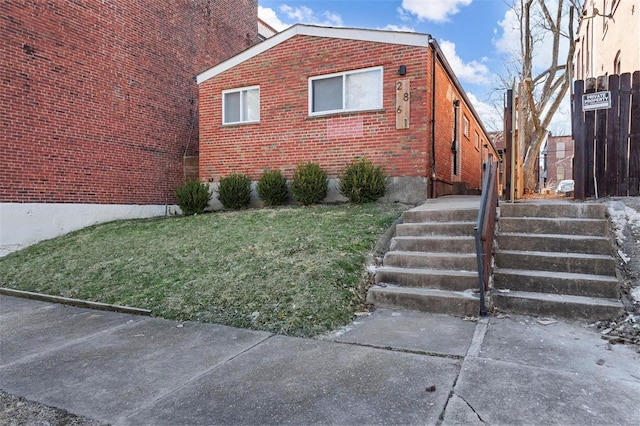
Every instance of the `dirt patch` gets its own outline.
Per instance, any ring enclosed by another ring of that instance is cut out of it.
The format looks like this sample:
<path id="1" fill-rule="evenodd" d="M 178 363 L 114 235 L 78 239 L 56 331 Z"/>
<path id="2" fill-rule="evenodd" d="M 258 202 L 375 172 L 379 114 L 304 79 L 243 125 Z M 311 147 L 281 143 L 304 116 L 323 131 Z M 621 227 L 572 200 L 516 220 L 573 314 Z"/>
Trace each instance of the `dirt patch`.
<path id="1" fill-rule="evenodd" d="M 8 426 L 101 426 L 106 424 L 94 420 L 77 416 L 66 411 L 48 406 L 11 395 L 0 390 L 0 424 Z"/>
<path id="2" fill-rule="evenodd" d="M 618 266 L 618 276 L 620 284 L 621 299 L 627 312 L 624 316 L 608 321 L 600 321 L 595 324 L 601 333 L 603 338 L 612 343 L 619 343 L 640 345 L 640 199 L 636 197 L 611 197 L 604 200 L 606 206 L 617 251 L 616 255 Z"/>

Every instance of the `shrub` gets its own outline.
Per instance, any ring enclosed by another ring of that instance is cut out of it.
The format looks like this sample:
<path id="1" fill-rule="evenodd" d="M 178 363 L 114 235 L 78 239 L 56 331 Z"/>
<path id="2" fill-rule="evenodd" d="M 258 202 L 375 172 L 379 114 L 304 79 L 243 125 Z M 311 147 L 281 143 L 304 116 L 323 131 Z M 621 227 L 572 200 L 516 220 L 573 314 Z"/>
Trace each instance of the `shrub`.
<path id="1" fill-rule="evenodd" d="M 201 183 L 194 181 L 188 181 L 176 189 L 176 193 L 177 203 L 185 216 L 189 216 L 195 214 L 202 213 L 207 206 L 212 197 L 208 184 Z"/>
<path id="2" fill-rule="evenodd" d="M 372 202 L 383 196 L 389 183 L 389 179 L 385 176 L 381 167 L 375 165 L 364 156 L 359 160 L 354 160 L 346 166 L 339 178 L 339 189 L 341 194 L 346 197 L 353 203 L 363 203 Z"/>
<path id="3" fill-rule="evenodd" d="M 288 191 L 286 178 L 281 173 L 279 170 L 265 170 L 262 176 L 257 183 L 257 192 L 260 199 L 264 202 L 265 206 L 274 206 L 282 204 L 288 199 Z"/>
<path id="4" fill-rule="evenodd" d="M 218 199 L 226 209 L 240 209 L 245 208 L 249 205 L 251 194 L 251 179 L 246 175 L 237 173 L 233 173 L 230 175 L 220 179 L 218 190 Z"/>
<path id="5" fill-rule="evenodd" d="M 326 197 L 328 186 L 328 181 L 326 173 L 320 167 L 317 163 L 308 162 L 299 164 L 295 170 L 293 179 L 291 183 L 291 191 L 295 199 L 302 204 L 307 205 L 319 202 Z"/>

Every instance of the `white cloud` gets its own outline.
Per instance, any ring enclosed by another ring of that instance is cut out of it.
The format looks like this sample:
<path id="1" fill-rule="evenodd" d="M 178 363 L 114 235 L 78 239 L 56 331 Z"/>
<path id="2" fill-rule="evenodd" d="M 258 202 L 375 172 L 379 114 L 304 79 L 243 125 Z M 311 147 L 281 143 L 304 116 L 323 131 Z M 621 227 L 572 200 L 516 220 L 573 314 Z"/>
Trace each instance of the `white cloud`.
<path id="1" fill-rule="evenodd" d="M 330 11 L 326 11 L 319 13 L 306 6 L 292 7 L 285 4 L 279 7 L 279 13 L 270 8 L 258 6 L 258 17 L 275 29 L 279 31 L 283 31 L 294 24 L 298 23 L 325 26 L 342 27 L 343 23 L 342 17 L 338 14 Z"/>
<path id="2" fill-rule="evenodd" d="M 398 25 L 390 24 L 378 29 L 390 31 L 407 32 L 416 32 L 415 28 L 409 26 L 403 25 Z"/>
<path id="3" fill-rule="evenodd" d="M 466 63 L 457 55 L 456 51 L 455 44 L 446 40 L 442 40 L 439 44 L 447 60 L 453 69 L 456 76 L 461 80 L 473 84 L 489 84 L 489 70 L 487 66 L 480 62 L 474 60 Z"/>
<path id="4" fill-rule="evenodd" d="M 503 128 L 503 119 L 502 112 L 497 108 L 489 103 L 481 101 L 472 93 L 468 92 L 466 93 L 471 103 L 481 119 L 487 131 L 501 131 Z"/>
<path id="5" fill-rule="evenodd" d="M 421 19 L 437 22 L 445 22 L 449 21 L 450 16 L 454 15 L 460 11 L 459 6 L 468 6 L 473 0 L 437 0 L 433 1 L 417 0 L 403 0 L 401 8 Z"/>
<path id="6" fill-rule="evenodd" d="M 550 122 L 549 129 L 553 134 L 557 136 L 566 135 L 571 135 L 572 131 L 571 120 L 572 122 L 571 105 L 570 94 L 567 94 L 563 100 L 560 106 Z"/>
<path id="7" fill-rule="evenodd" d="M 412 18 L 410 13 L 406 10 L 401 7 L 397 7 L 396 9 L 398 16 L 398 17 L 401 21 L 406 22 L 412 21 Z"/>
<path id="8" fill-rule="evenodd" d="M 280 7 L 281 11 L 290 19 L 300 22 L 306 21 L 312 18 L 314 14 L 312 9 L 308 7 L 304 6 L 296 7 L 295 8 L 285 4 Z"/>
<path id="9" fill-rule="evenodd" d="M 338 27 L 343 26 L 343 21 L 340 15 L 336 13 L 328 11 L 325 11 L 319 14 L 312 9 L 306 6 L 294 7 L 285 4 L 280 7 L 280 11 L 285 14 L 288 19 L 294 21 L 294 23 L 298 23 Z"/>
<path id="10" fill-rule="evenodd" d="M 286 24 L 282 22 L 273 9 L 269 8 L 265 8 L 261 6 L 258 6 L 258 17 L 261 19 L 273 28 L 278 31 L 282 31 L 288 28 L 291 24 Z"/>
<path id="11" fill-rule="evenodd" d="M 504 19 L 498 22 L 499 30 L 494 29 L 494 34 L 493 43 L 499 53 L 505 54 L 511 59 L 515 59 L 520 60 L 520 19 L 514 10 L 510 8 L 505 12 Z M 535 41 L 533 51 L 533 59 L 532 64 L 534 72 L 546 69 L 552 63 L 553 45 L 553 38 L 550 31 L 541 31 L 533 28 Z M 561 39 L 558 60 L 560 64 L 564 63 L 568 52 L 569 44 L 566 39 Z M 537 22 L 542 20 L 539 9 L 532 9 L 532 27 Z M 555 16 L 558 4 L 551 1 L 546 4 L 553 16 Z M 568 26 L 568 15 L 563 18 L 563 27 Z"/>
<path id="12" fill-rule="evenodd" d="M 325 18 L 325 22 L 333 26 L 344 26 L 343 21 L 340 15 L 336 13 L 326 11 L 322 14 Z"/>
<path id="13" fill-rule="evenodd" d="M 493 38 L 493 42 L 498 52 L 509 55 L 518 55 L 520 50 L 520 21 L 513 9 L 508 9 L 503 20 L 499 21 L 498 24 L 501 29 L 501 35 L 495 28 L 493 33 L 499 36 Z"/>

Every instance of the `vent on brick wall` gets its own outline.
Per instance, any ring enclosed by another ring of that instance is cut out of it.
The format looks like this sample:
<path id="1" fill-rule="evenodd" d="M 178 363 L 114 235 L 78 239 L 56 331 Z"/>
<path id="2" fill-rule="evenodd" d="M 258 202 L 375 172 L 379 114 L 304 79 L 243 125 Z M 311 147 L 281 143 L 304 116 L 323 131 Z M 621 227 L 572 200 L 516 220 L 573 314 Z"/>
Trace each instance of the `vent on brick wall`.
<path id="1" fill-rule="evenodd" d="M 29 55 L 35 55 L 36 51 L 35 47 L 32 46 L 27 44 L 23 44 L 23 47 L 22 47 L 25 53 Z"/>

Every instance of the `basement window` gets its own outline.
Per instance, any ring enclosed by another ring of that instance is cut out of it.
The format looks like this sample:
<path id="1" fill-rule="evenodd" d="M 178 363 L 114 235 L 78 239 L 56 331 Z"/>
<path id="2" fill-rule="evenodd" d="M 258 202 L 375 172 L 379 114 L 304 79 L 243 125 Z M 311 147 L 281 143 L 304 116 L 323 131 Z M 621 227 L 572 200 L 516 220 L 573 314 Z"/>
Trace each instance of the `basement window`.
<path id="1" fill-rule="evenodd" d="M 309 115 L 318 115 L 342 112 L 382 109 L 382 95 L 383 67 L 375 67 L 360 70 L 313 77 L 309 78 Z"/>
<path id="2" fill-rule="evenodd" d="M 238 89 L 226 90 L 222 91 L 223 99 L 222 108 L 223 124 L 233 124 L 252 123 L 259 122 L 260 118 L 260 99 L 259 86 L 253 86 Z"/>

